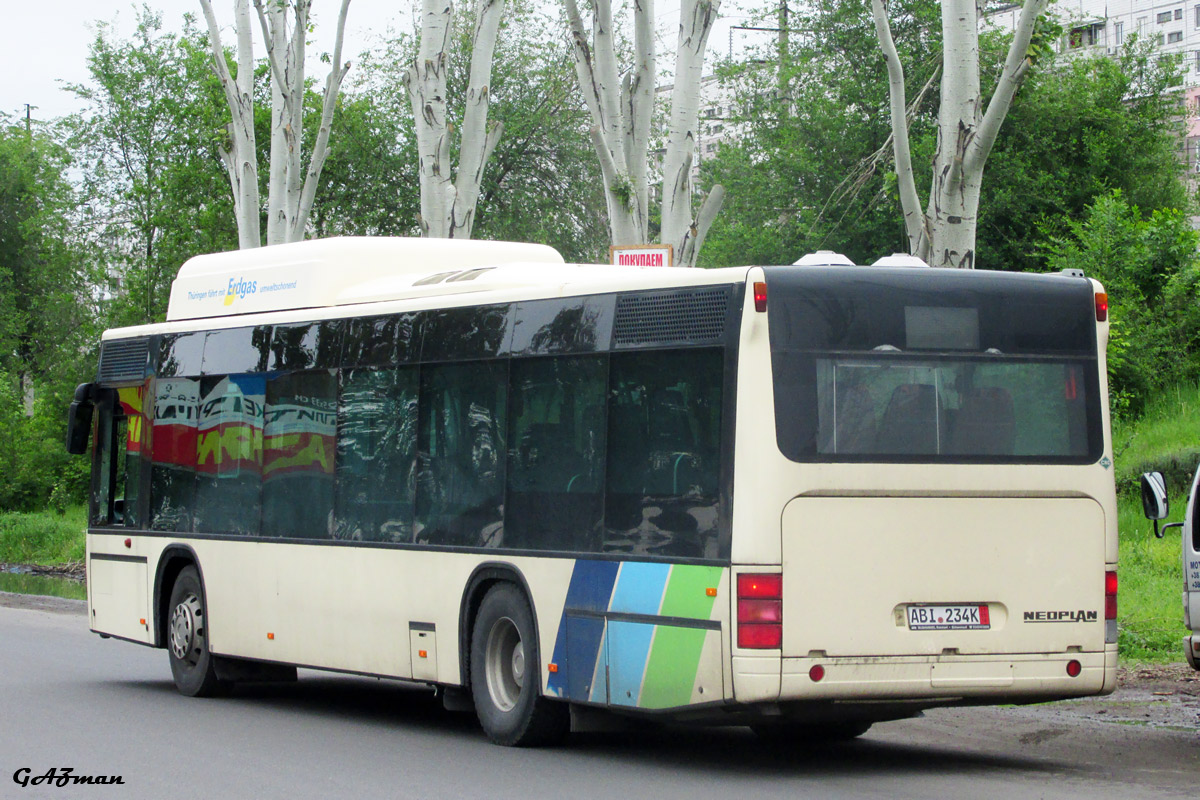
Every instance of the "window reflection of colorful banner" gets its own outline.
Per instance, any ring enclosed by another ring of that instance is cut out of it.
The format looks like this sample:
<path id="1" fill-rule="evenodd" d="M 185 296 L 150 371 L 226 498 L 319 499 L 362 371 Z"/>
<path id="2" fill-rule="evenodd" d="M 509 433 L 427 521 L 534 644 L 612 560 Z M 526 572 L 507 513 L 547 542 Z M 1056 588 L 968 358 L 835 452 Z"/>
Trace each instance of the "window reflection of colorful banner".
<path id="1" fill-rule="evenodd" d="M 260 375 L 238 375 L 221 378 L 210 387 L 205 380 L 205 391 L 200 400 L 195 462 L 198 473 L 224 477 L 261 473 L 263 424 L 265 395 L 265 378 Z"/>
<path id="2" fill-rule="evenodd" d="M 158 381 L 155 392 L 152 449 L 153 462 L 157 465 L 173 466 L 194 469 L 196 461 L 197 419 L 199 392 L 199 381 L 194 379 L 172 379 Z"/>
<path id="3" fill-rule="evenodd" d="M 126 452 L 128 456 L 140 455 L 141 451 L 144 400 L 146 392 L 145 386 L 122 388 L 118 390 L 118 398 L 122 413 L 127 419 Z"/>
<path id="4" fill-rule="evenodd" d="M 334 474 L 336 445 L 336 401 L 331 397 L 313 396 L 300 391 L 279 398 L 266 408 L 266 375 L 238 375 L 202 381 L 191 379 L 161 380 L 157 385 L 154 412 L 153 459 L 155 464 L 183 468 L 222 478 L 251 474 L 272 477 L 299 474 L 327 477 Z"/>
<path id="5" fill-rule="evenodd" d="M 264 472 L 268 478 L 299 473 L 315 475 L 333 476 L 335 462 L 336 408 L 331 400 L 324 398 L 293 396 L 271 406 L 267 413 L 267 435 L 265 441 Z"/>

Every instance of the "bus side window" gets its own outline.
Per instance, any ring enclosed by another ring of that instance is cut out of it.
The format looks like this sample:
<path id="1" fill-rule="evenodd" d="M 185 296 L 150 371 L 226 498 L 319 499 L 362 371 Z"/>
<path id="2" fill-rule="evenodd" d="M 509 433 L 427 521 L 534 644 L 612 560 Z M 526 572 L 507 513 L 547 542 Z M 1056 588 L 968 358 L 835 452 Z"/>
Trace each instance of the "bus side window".
<path id="1" fill-rule="evenodd" d="M 597 550 L 603 507 L 602 487 L 605 417 L 603 405 L 606 388 L 606 359 L 595 356 L 514 359 L 511 369 L 512 403 L 510 417 L 504 545 L 508 547 L 579 552 L 591 552 Z"/>
<path id="2" fill-rule="evenodd" d="M 130 444 L 130 420 L 122 414 L 114 391 L 111 401 L 100 404 L 96 425 L 96 440 L 97 477 L 94 486 L 92 513 L 92 525 L 103 526 L 134 524 L 136 520 L 136 500 L 138 481 L 136 443 Z"/>
<path id="3" fill-rule="evenodd" d="M 111 405 L 104 403 L 98 405 L 95 417 L 95 476 L 93 480 L 92 515 L 91 524 L 96 525 L 108 525 L 111 521 L 111 506 L 113 499 L 113 474 L 114 460 L 113 443 L 114 423 Z"/>
<path id="4" fill-rule="evenodd" d="M 420 374 L 418 462 L 414 535 L 418 543 L 440 545 L 495 547 L 503 544 L 508 367 L 506 362 L 491 361 L 423 366 Z"/>
<path id="5" fill-rule="evenodd" d="M 604 551 L 704 558 L 716 557 L 718 496 L 723 364 L 721 351 L 710 348 L 613 354 L 611 365 Z"/>

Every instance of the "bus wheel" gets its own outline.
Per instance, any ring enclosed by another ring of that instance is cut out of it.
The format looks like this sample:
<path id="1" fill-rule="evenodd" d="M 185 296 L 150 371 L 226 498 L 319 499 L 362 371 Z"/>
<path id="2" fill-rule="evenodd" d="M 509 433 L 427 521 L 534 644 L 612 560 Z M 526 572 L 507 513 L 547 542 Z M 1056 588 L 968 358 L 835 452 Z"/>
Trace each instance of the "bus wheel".
<path id="1" fill-rule="evenodd" d="M 172 589 L 169 606 L 171 610 L 168 625 L 168 653 L 173 678 L 178 691 L 184 695 L 202 697 L 219 695 L 229 688 L 229 684 L 217 677 L 213 657 L 208 648 L 208 626 L 201 581 L 195 566 L 188 565 L 178 574 Z"/>
<path id="2" fill-rule="evenodd" d="M 754 724 L 750 726 L 754 733 L 764 741 L 777 746 L 796 745 L 813 745 L 830 744 L 849 741 L 865 734 L 873 724 L 869 722 L 792 723 L 790 722 Z"/>
<path id="3" fill-rule="evenodd" d="M 532 612 L 522 592 L 514 584 L 500 583 L 486 594 L 476 617 L 471 639 L 470 662 L 470 681 L 477 716 L 485 733 L 495 743 L 507 746 L 532 746 L 549 744 L 562 739 L 569 730 L 569 707 L 565 703 L 553 701 L 541 695 L 538 647 Z"/>

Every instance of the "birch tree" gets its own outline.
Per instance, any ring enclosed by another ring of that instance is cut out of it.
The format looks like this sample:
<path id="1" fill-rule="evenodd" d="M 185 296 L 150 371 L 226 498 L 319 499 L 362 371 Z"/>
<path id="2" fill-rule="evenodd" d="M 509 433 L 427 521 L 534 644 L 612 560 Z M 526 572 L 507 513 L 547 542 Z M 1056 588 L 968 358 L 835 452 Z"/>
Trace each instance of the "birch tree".
<path id="1" fill-rule="evenodd" d="M 885 0 L 871 0 L 876 32 L 887 63 L 894 156 L 903 216 L 910 252 L 933 266 L 974 268 L 978 209 L 984 167 L 1001 125 L 1033 60 L 1029 50 L 1038 20 L 1049 0 L 1025 0 L 997 86 L 985 106 L 980 87 L 978 29 L 983 5 L 977 0 L 943 0 L 941 7 L 943 39 L 943 69 L 937 139 L 929 197 L 924 212 L 920 208 L 908 136 L 904 72 L 891 33 Z"/>
<path id="2" fill-rule="evenodd" d="M 470 238 L 484 170 L 502 134 L 503 122 L 488 120 L 492 63 L 506 0 L 474 0 L 475 19 L 469 77 L 459 144 L 457 174 L 451 165 L 451 144 L 455 131 L 447 116 L 447 76 L 453 12 L 453 0 L 424 0 L 417 57 L 403 78 L 413 111 L 418 152 L 421 207 L 419 222 L 423 236 L 438 238 Z"/>
<path id="3" fill-rule="evenodd" d="M 642 244 L 649 242 L 649 145 L 655 93 L 656 55 L 652 25 L 654 17 L 653 0 L 634 0 L 635 63 L 621 73 L 616 53 L 611 0 L 594 0 L 591 38 L 587 34 L 576 0 L 565 0 L 568 25 L 572 35 L 577 77 L 594 125 L 590 131 L 601 168 L 612 245 Z M 694 266 L 704 238 L 724 199 L 724 187 L 714 186 L 697 213 L 693 215 L 692 171 L 698 123 L 701 78 L 707 41 L 718 12 L 720 0 L 681 0 L 675 81 L 672 91 L 669 129 L 662 167 L 662 217 L 660 241 L 673 246 L 676 264 Z"/>
<path id="4" fill-rule="evenodd" d="M 306 167 L 303 160 L 304 143 L 303 104 L 306 87 L 305 52 L 312 0 L 266 0 L 253 0 L 254 10 L 266 47 L 271 93 L 271 114 L 266 243 L 273 244 L 303 240 L 327 150 L 332 120 L 340 85 L 351 65 L 340 60 L 349 0 L 341 0 L 330 72 L 326 80 L 318 132 Z M 231 184 L 241 249 L 261 245 L 259 180 L 254 125 L 254 59 L 250 0 L 234 0 L 237 76 L 231 76 L 211 0 L 200 0 L 210 36 L 214 70 L 221 84 L 232 116 L 228 129 L 229 139 L 220 154 Z"/>

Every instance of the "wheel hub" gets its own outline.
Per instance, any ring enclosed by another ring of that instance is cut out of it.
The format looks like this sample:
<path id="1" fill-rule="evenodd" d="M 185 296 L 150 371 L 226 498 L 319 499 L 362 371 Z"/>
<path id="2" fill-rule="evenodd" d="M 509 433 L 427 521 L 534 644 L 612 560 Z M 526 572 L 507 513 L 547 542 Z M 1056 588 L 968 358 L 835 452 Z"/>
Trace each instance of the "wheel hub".
<path id="1" fill-rule="evenodd" d="M 485 675 L 488 691 L 495 706 L 502 711 L 510 711 L 516 707 L 522 692 L 525 669 L 525 657 L 523 645 L 517 625 L 510 619 L 505 617 L 496 621 L 489 633 L 486 646 Z"/>
<path id="2" fill-rule="evenodd" d="M 173 609 L 170 620 L 170 647 L 173 654 L 178 659 L 190 662 L 195 662 L 194 652 L 198 649 L 197 640 L 200 634 L 197 619 L 202 612 L 199 600 L 195 595 L 188 595 Z"/>

